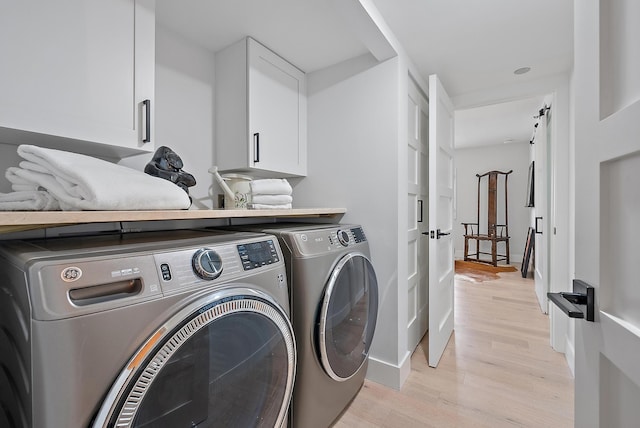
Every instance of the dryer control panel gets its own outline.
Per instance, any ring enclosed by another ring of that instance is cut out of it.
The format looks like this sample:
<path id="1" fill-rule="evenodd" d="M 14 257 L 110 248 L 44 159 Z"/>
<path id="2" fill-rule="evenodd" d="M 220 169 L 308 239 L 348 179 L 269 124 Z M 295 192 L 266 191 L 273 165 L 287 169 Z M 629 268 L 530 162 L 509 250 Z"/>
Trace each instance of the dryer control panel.
<path id="1" fill-rule="evenodd" d="M 362 227 L 358 226 L 344 226 L 342 227 L 330 228 L 295 232 L 295 238 L 299 251 L 303 254 L 309 255 L 326 253 L 328 251 L 340 250 L 361 244 L 366 244 L 367 240 Z"/>
<path id="2" fill-rule="evenodd" d="M 345 247 L 354 244 L 360 243 L 366 241 L 366 237 L 362 228 L 360 227 L 353 227 L 351 228 L 332 230 L 328 237 L 331 244 L 335 245 L 336 241 L 341 245 Z"/>

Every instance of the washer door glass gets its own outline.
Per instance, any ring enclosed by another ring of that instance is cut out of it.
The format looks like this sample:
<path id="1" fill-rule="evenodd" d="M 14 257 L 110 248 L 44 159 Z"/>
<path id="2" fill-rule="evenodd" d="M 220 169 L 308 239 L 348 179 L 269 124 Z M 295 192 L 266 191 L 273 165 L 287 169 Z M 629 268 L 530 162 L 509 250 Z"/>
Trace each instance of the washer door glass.
<path id="1" fill-rule="evenodd" d="M 273 301 L 246 295 L 234 295 L 197 302 L 157 331 L 133 358 L 110 393 L 114 397 L 110 412 L 105 419 L 106 426 L 145 427 L 281 427 L 285 420 L 292 390 L 295 368 L 295 345 L 290 324 L 284 312 Z M 99 413 L 96 424 L 101 425 Z"/>
<path id="2" fill-rule="evenodd" d="M 320 313 L 318 339 L 322 365 L 329 376 L 335 380 L 342 381 L 349 379 L 359 370 L 366 361 L 376 325 L 378 306 L 378 287 L 375 272 L 371 263 L 363 254 L 351 253 L 342 258 L 334 268 L 325 291 Z"/>

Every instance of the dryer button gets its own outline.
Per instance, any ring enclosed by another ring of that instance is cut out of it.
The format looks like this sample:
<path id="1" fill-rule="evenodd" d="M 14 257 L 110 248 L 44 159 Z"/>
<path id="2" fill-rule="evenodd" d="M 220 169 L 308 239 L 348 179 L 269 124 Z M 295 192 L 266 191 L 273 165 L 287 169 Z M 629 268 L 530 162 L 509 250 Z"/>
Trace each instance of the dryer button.
<path id="1" fill-rule="evenodd" d="M 349 241 L 350 239 L 349 235 L 346 231 L 342 230 L 341 230 L 337 232 L 338 241 L 345 247 L 349 245 Z"/>

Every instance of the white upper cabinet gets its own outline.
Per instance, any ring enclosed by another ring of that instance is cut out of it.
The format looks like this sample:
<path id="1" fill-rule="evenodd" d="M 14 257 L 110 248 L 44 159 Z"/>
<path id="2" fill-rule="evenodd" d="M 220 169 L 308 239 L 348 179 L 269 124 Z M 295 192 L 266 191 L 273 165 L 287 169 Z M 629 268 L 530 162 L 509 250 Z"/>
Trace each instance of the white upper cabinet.
<path id="1" fill-rule="evenodd" d="M 105 153 L 121 155 L 152 151 L 154 143 L 143 141 L 150 137 L 153 142 L 153 126 L 155 47 L 155 0 L 67 0 L 63 2 L 44 0 L 21 0 L 17 1 L 3 1 L 0 17 L 0 51 L 2 55 L 0 70 L 0 142 L 12 144 L 28 143 L 65 149 L 73 149 L 89 153 L 99 151 L 96 146 L 102 146 Z"/>
<path id="2" fill-rule="evenodd" d="M 305 176 L 307 172 L 306 99 L 306 78 L 303 72 L 251 38 L 246 38 L 216 54 L 216 157 L 215 162 L 221 171 L 242 171 L 265 177 L 282 176 Z"/>

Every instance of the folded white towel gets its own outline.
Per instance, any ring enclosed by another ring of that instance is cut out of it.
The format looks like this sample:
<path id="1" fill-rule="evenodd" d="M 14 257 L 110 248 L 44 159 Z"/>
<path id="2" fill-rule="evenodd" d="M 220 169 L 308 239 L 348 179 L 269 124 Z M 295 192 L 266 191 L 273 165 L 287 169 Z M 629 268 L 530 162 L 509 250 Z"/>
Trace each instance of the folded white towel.
<path id="1" fill-rule="evenodd" d="M 20 191 L 35 191 L 40 189 L 39 185 L 24 179 L 15 174 L 15 171 L 20 168 L 14 167 L 10 167 L 5 171 L 5 176 L 8 181 L 12 183 L 12 190 L 17 192 Z"/>
<path id="2" fill-rule="evenodd" d="M 278 205 L 287 204 L 291 204 L 293 198 L 289 195 L 271 195 L 257 194 L 252 196 L 252 202 L 257 204 Z"/>
<path id="3" fill-rule="evenodd" d="M 260 204 L 250 203 L 252 204 L 248 204 L 248 208 L 253 209 L 289 209 L 293 208 L 291 203 L 287 204 L 273 205 L 275 204 Z"/>
<path id="4" fill-rule="evenodd" d="M 0 211 L 45 211 L 60 210 L 60 207 L 57 201 L 52 195 L 45 191 L 29 190 L 31 191 L 18 191 L 4 194 L 0 193 Z"/>
<path id="5" fill-rule="evenodd" d="M 170 181 L 151 176 L 143 172 L 88 156 L 29 145 L 20 145 L 17 150 L 19 155 L 28 162 L 21 162 L 21 167 L 11 171 L 18 177 L 28 182 L 36 184 L 45 189 L 58 200 L 63 210 L 124 210 L 187 209 L 191 203 L 187 193 Z"/>
<path id="6" fill-rule="evenodd" d="M 286 179 L 260 179 L 258 180 L 254 180 L 250 182 L 251 191 L 252 195 L 292 195 L 292 188 Z"/>

